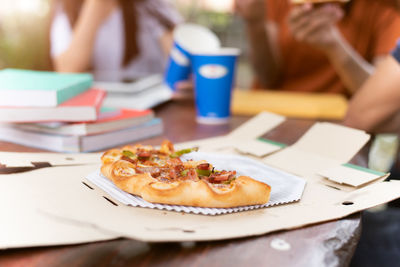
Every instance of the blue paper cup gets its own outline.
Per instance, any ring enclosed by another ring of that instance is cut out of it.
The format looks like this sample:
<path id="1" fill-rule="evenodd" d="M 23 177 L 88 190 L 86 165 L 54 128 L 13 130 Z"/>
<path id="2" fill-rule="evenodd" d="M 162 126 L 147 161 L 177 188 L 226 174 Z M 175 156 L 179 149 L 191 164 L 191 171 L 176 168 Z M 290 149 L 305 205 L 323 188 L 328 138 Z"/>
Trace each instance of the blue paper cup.
<path id="1" fill-rule="evenodd" d="M 218 52 L 212 53 L 204 53 L 192 55 L 192 63 L 195 76 L 195 96 L 197 115 L 197 122 L 205 124 L 219 124 L 228 123 L 230 116 L 230 111 L 232 90 L 234 82 L 236 65 L 237 59 L 240 53 L 240 50 L 235 48 L 221 48 Z"/>
<path id="2" fill-rule="evenodd" d="M 165 74 L 165 81 L 171 90 L 176 90 L 176 83 L 182 81 L 188 80 L 191 73 L 191 57 L 193 53 L 210 52 L 217 51 L 220 47 L 220 42 L 217 36 L 210 30 L 202 26 L 194 24 L 181 24 L 176 27 L 173 32 L 174 44 L 171 50 Z"/>

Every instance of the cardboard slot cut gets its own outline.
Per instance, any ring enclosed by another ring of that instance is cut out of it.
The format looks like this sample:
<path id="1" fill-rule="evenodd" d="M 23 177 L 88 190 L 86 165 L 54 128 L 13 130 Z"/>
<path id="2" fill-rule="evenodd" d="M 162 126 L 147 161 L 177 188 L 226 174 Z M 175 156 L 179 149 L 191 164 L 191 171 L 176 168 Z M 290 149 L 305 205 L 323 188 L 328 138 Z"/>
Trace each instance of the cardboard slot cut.
<path id="1" fill-rule="evenodd" d="M 87 182 L 82 181 L 83 184 L 87 187 L 92 190 L 93 190 L 95 189 L 86 183 Z"/>
<path id="2" fill-rule="evenodd" d="M 109 198 L 105 196 L 102 197 L 105 199 L 113 205 L 116 206 L 118 206 L 118 204 L 113 201 Z"/>
<path id="3" fill-rule="evenodd" d="M 343 189 L 337 187 L 333 185 L 326 184 L 326 186 L 336 190 L 340 190 L 339 191 Z"/>
<path id="4" fill-rule="evenodd" d="M 352 205 L 355 203 L 351 201 L 345 201 L 341 204 L 347 206 Z"/>

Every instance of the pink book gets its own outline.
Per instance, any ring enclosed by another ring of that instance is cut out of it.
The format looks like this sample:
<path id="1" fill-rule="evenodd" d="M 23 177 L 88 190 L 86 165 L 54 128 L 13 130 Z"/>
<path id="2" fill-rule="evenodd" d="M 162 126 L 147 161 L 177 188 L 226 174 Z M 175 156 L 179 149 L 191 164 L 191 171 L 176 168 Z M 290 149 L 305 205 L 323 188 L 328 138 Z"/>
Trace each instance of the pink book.
<path id="1" fill-rule="evenodd" d="M 41 122 L 64 121 L 72 122 L 91 121 L 95 121 L 99 112 L 102 103 L 105 97 L 106 93 L 105 91 L 97 89 L 91 89 L 78 95 L 55 107 L 0 107 L 0 122 Z"/>

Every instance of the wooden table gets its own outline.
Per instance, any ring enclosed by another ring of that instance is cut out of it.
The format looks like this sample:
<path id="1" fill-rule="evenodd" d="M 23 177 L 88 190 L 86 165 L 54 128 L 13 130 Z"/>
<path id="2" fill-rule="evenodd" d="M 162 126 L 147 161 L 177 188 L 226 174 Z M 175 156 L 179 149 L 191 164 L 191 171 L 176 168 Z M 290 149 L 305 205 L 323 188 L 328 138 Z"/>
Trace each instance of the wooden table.
<path id="1" fill-rule="evenodd" d="M 13 249 L 0 252 L 0 266 L 148 266 L 267 266 L 271 265 L 280 266 L 347 266 L 353 254 L 360 235 L 360 215 L 356 214 L 341 220 L 316 225 L 296 230 L 279 232 L 257 237 L 252 237 L 233 240 L 206 242 L 163 243 L 146 243 L 133 240 L 121 239 L 110 241 L 78 245 L 36 248 Z M 249 118 L 234 116 L 229 124 L 216 126 L 199 125 L 194 121 L 195 115 L 192 103 L 188 101 L 177 101 L 162 105 L 156 109 L 158 116 L 162 117 L 164 122 L 164 135 L 144 141 L 143 143 L 157 144 L 165 138 L 178 142 L 226 134 Z M 272 140 L 288 144 L 294 143 L 314 122 L 310 120 L 289 120 L 264 136 Z M 0 151 L 40 151 L 32 148 L 28 148 L 0 141 Z M 291 250 L 280 250 L 271 245 L 280 240 L 290 244 Z M 365 152 L 360 154 L 352 161 L 360 165 L 365 165 Z"/>

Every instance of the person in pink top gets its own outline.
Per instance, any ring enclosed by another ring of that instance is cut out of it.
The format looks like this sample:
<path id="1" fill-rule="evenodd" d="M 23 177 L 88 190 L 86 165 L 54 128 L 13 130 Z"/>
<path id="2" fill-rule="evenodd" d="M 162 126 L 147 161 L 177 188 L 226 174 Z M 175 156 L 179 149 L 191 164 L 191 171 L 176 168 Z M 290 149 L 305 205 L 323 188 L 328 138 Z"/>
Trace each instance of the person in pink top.
<path id="1" fill-rule="evenodd" d="M 92 71 L 95 77 L 103 80 L 114 81 L 130 80 L 151 74 L 163 72 L 169 50 L 172 44 L 172 31 L 175 25 L 183 20 L 174 7 L 167 0 L 55 0 L 53 8 L 54 12 L 50 32 L 50 49 L 54 70 L 62 72 L 81 72 Z"/>

